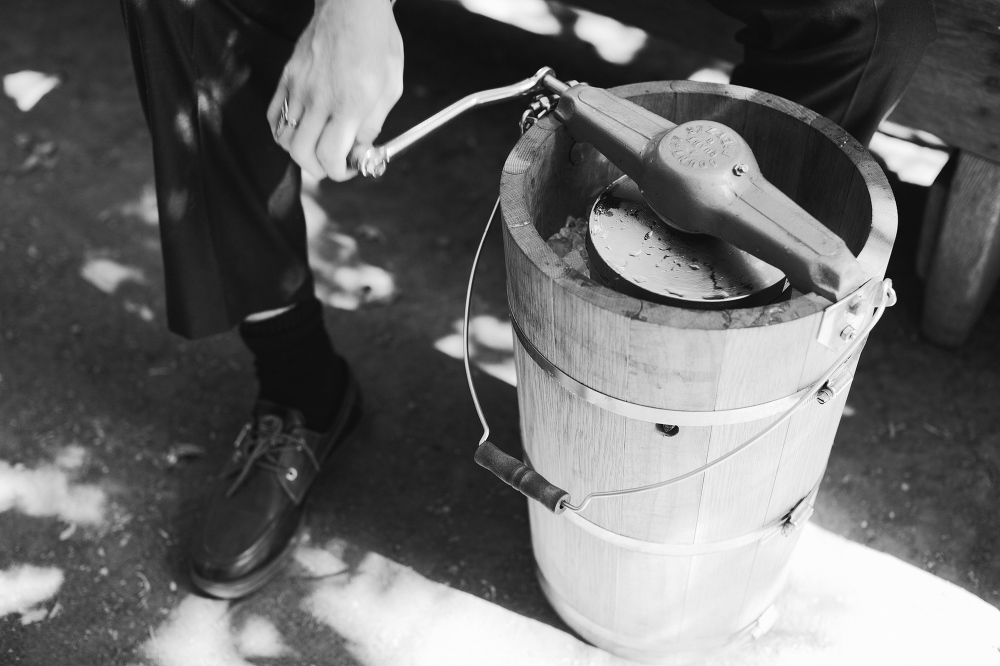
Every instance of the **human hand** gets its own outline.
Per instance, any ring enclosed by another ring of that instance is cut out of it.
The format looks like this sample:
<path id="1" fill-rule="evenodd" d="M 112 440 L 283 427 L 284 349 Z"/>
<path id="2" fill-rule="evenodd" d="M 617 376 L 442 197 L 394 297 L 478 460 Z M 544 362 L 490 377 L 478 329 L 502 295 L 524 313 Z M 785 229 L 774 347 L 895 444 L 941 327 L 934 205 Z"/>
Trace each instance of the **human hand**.
<path id="1" fill-rule="evenodd" d="M 298 41 L 269 106 L 267 116 L 277 141 L 298 165 L 317 178 L 327 177 L 339 181 L 347 180 L 357 173 L 347 165 L 348 156 L 354 144 L 372 144 L 378 135 L 387 115 L 402 93 L 403 46 L 389 0 L 317 0 L 313 17 Z"/>

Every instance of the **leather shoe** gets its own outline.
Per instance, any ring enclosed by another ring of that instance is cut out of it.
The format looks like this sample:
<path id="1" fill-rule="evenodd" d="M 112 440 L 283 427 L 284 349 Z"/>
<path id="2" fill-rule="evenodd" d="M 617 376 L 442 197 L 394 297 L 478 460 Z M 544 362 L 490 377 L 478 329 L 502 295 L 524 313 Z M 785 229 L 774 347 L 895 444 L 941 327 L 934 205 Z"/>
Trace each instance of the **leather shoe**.
<path id="1" fill-rule="evenodd" d="M 235 449 L 208 501 L 208 505 L 192 540 L 190 574 L 194 585 L 207 594 L 221 598 L 239 598 L 258 590 L 276 575 L 291 558 L 304 516 L 304 501 L 311 485 L 330 454 L 348 438 L 361 416 L 361 399 L 356 383 L 350 379 L 333 425 L 326 432 L 318 433 L 306 429 L 300 412 L 261 400 L 255 404 L 251 421 L 245 425 L 235 443 Z"/>

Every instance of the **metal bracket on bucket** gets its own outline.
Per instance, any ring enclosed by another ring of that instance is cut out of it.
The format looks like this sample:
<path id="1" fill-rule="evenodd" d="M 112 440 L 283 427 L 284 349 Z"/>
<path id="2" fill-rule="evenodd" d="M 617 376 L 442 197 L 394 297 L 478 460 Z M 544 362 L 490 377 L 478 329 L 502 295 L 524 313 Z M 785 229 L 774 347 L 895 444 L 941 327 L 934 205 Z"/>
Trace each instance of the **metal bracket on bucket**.
<path id="1" fill-rule="evenodd" d="M 866 318 L 878 305 L 883 292 L 881 280 L 871 279 L 847 297 L 831 305 L 825 309 L 817 337 L 818 342 L 835 351 L 840 351 L 852 342 L 859 334 Z M 891 292 L 887 306 L 895 305 L 895 293 Z"/>

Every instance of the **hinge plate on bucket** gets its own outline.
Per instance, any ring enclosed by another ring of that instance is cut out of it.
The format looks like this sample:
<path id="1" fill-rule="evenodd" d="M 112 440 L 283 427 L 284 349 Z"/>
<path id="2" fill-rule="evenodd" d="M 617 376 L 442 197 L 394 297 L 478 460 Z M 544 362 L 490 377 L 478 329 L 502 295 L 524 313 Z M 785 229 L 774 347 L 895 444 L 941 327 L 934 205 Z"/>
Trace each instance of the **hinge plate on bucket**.
<path id="1" fill-rule="evenodd" d="M 867 317 L 871 316 L 877 304 L 876 299 L 880 292 L 881 280 L 871 279 L 849 296 L 829 306 L 824 312 L 817 338 L 818 342 L 836 351 L 843 349 L 854 339 L 862 328 Z"/>

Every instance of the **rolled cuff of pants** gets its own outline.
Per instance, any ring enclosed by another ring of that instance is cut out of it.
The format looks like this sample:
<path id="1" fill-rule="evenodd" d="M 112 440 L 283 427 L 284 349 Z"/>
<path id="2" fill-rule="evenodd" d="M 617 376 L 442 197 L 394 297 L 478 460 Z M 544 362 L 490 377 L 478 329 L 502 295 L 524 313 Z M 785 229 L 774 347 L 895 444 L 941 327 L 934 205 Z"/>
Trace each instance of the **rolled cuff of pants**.
<path id="1" fill-rule="evenodd" d="M 268 2 L 264 0 L 201 0 L 195 3 L 153 0 L 121 0 L 142 105 L 151 132 L 165 278 L 168 327 L 184 337 L 197 338 L 229 330 L 251 313 L 281 308 L 309 297 L 314 290 L 308 263 L 298 167 L 274 141 L 266 116 L 267 107 L 298 36 L 311 18 L 313 2 Z"/>
<path id="2" fill-rule="evenodd" d="M 773 93 L 803 105 L 838 123 L 865 145 L 869 143 L 880 122 L 887 116 L 902 96 L 925 51 L 937 36 L 933 0 L 760 0 L 754 3 L 743 0 L 711 0 L 715 7 L 747 24 L 736 36 L 745 47 L 744 61 L 734 69 L 732 83 Z"/>

